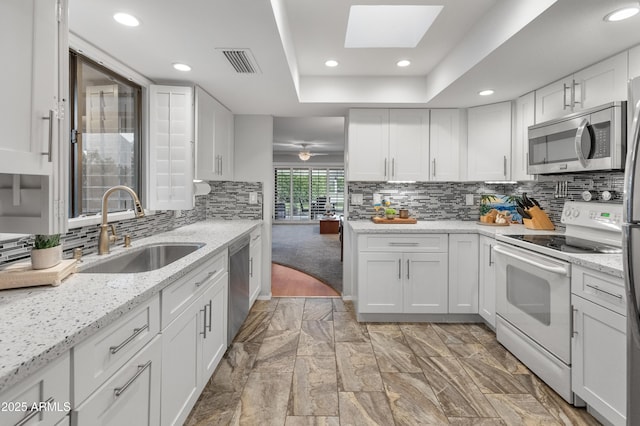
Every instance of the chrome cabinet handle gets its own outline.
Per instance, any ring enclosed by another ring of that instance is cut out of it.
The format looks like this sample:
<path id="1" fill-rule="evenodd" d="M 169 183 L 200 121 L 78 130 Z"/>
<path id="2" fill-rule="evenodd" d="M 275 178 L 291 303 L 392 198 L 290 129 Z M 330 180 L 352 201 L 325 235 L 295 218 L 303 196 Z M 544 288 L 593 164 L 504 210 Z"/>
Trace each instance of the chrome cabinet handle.
<path id="1" fill-rule="evenodd" d="M 507 174 L 507 155 L 503 156 L 503 167 L 504 171 L 503 174 L 506 178 Z"/>
<path id="2" fill-rule="evenodd" d="M 573 81 L 572 94 L 572 103 L 574 106 L 577 105 L 582 105 L 582 95 L 581 97 L 582 92 L 581 90 L 580 83 L 575 81 Z M 579 92 L 575 89 L 580 87 L 579 98 L 577 101 L 578 97 L 575 95 Z"/>
<path id="3" fill-rule="evenodd" d="M 146 324 L 144 326 L 139 328 L 135 328 L 132 335 L 128 337 L 125 341 L 116 346 L 111 346 L 110 348 L 110 352 L 111 354 L 115 354 L 118 352 L 139 335 L 144 331 L 148 329 L 150 325 Z"/>
<path id="4" fill-rule="evenodd" d="M 48 152 L 43 152 L 40 154 L 48 156 L 48 162 L 52 162 L 53 137 L 53 130 L 54 116 L 55 110 L 49 110 L 49 115 L 41 119 L 49 121 L 48 132 L 49 132 L 48 139 Z"/>
<path id="5" fill-rule="evenodd" d="M 391 175 L 393 177 L 395 177 L 395 158 L 392 158 L 392 162 Z"/>
<path id="6" fill-rule="evenodd" d="M 489 246 L 489 266 L 490 266 L 494 263 L 492 259 L 492 255 L 493 247 L 491 243 Z"/>
<path id="7" fill-rule="evenodd" d="M 30 409 L 28 410 L 26 415 L 20 421 L 14 424 L 16 425 L 13 426 L 22 426 L 26 425 L 29 421 L 41 412 L 42 410 L 41 408 L 38 408 L 34 409 Z M 44 401 L 44 404 L 49 404 L 53 402 L 55 398 L 51 397 Z M 37 404 L 38 407 L 40 407 L 40 404 Z"/>
<path id="8" fill-rule="evenodd" d="M 200 333 L 206 340 L 207 332 L 207 306 L 209 306 L 210 305 L 206 304 L 203 309 L 200 310 L 200 312 L 203 312 L 203 331 L 200 332 Z"/>
<path id="9" fill-rule="evenodd" d="M 208 306 L 209 304 L 209 318 L 208 331 L 211 332 L 212 330 L 212 300 L 210 300 Z"/>
<path id="10" fill-rule="evenodd" d="M 563 110 L 564 110 L 571 107 L 572 106 L 571 103 L 567 103 L 567 89 L 571 90 L 571 87 L 566 85 L 567 84 L 563 84 Z"/>
<path id="11" fill-rule="evenodd" d="M 576 337 L 574 336 L 578 335 L 578 331 L 576 329 L 576 323 L 577 325 L 576 317 L 575 317 L 578 311 L 573 305 L 571 308 L 572 310 L 571 323 L 572 337 Z"/>
<path id="12" fill-rule="evenodd" d="M 195 283 L 195 286 L 198 287 L 202 285 L 204 283 L 210 278 L 218 271 L 216 270 L 212 271 L 210 271 L 204 279 L 200 281 Z"/>
<path id="13" fill-rule="evenodd" d="M 388 160 L 389 159 L 385 158 L 384 163 L 384 176 L 387 177 L 387 168 Z"/>
<path id="14" fill-rule="evenodd" d="M 390 242 L 389 245 L 392 246 L 417 246 L 420 244 L 417 242 Z"/>
<path id="15" fill-rule="evenodd" d="M 253 258 L 250 258 L 250 277 L 253 277 Z"/>
<path id="16" fill-rule="evenodd" d="M 620 294 L 610 292 L 606 290 L 602 289 L 598 286 L 587 284 L 586 283 L 586 287 L 588 287 L 594 289 L 595 291 L 603 293 L 619 299 L 622 300 L 623 296 Z"/>
<path id="17" fill-rule="evenodd" d="M 432 176 L 435 177 L 436 175 L 436 161 L 435 157 L 432 161 Z"/>
<path id="18" fill-rule="evenodd" d="M 407 259 L 407 279 L 410 279 L 410 261 L 411 260 Z"/>
<path id="19" fill-rule="evenodd" d="M 402 263 L 401 259 L 398 259 L 398 279 L 400 280 L 402 278 L 401 271 L 401 266 L 402 268 L 401 261 Z"/>
<path id="20" fill-rule="evenodd" d="M 223 169 L 223 158 L 221 154 L 220 156 L 220 161 L 219 159 L 220 163 L 220 175 L 222 176 L 224 172 Z"/>
<path id="21" fill-rule="evenodd" d="M 115 397 L 121 396 L 127 389 L 144 371 L 146 369 L 151 366 L 152 362 L 150 359 L 148 362 L 142 365 L 138 365 L 138 369 L 136 373 L 122 386 L 114 389 L 114 393 Z"/>

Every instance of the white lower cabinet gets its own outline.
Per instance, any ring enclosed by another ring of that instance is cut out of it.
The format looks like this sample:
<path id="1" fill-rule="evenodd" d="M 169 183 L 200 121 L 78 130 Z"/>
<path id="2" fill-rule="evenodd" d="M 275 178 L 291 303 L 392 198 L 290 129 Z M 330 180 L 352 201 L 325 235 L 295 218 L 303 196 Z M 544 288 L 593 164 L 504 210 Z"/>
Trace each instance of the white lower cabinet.
<path id="1" fill-rule="evenodd" d="M 371 234 L 359 236 L 357 305 L 359 313 L 446 313 L 448 308 L 448 240 L 446 234 L 405 234 L 389 235 Z"/>
<path id="2" fill-rule="evenodd" d="M 485 236 L 480 236 L 479 241 L 479 271 L 478 275 L 479 293 L 479 300 L 478 311 L 480 315 L 494 330 L 496 326 L 496 286 L 495 263 L 493 257 L 493 248 L 496 243 L 496 239 Z"/>
<path id="3" fill-rule="evenodd" d="M 477 234 L 449 234 L 449 271 L 448 290 L 449 294 L 448 303 L 448 313 L 478 313 L 478 263 L 479 239 Z"/>
<path id="4" fill-rule="evenodd" d="M 78 425 L 142 425 L 154 426 L 159 424 L 161 359 L 161 336 L 157 336 L 124 365 L 73 412 L 73 424 Z"/>
<path id="5" fill-rule="evenodd" d="M 71 408 L 70 403 L 71 399 L 70 390 L 70 355 L 67 351 L 63 356 L 30 377 L 20 382 L 15 386 L 0 394 L 0 401 L 3 405 L 0 411 L 0 425 L 15 425 L 19 424 L 44 426 L 55 425 L 69 419 L 65 417 Z M 33 408 L 41 408 L 41 410 L 33 410 Z M 46 405 L 41 406 L 42 402 Z"/>
<path id="6" fill-rule="evenodd" d="M 572 391 L 585 401 L 587 405 L 614 425 L 626 425 L 627 357 L 626 317 L 617 311 L 616 305 L 624 300 L 624 284 L 621 279 L 579 267 L 573 266 L 572 289 L 573 324 L 572 347 Z"/>
<path id="7" fill-rule="evenodd" d="M 207 271 L 207 267 L 199 269 L 196 275 L 204 275 L 204 279 L 187 277 L 186 282 L 194 281 L 194 292 L 204 291 L 191 304 L 175 309 L 165 305 L 163 300 L 163 311 L 178 313 L 174 320 L 166 326 L 163 321 L 162 338 L 162 358 L 161 425 L 180 425 L 185 421 L 205 385 L 225 352 L 227 345 L 228 274 L 225 268 L 220 275 L 218 259 L 222 256 L 227 257 L 225 252 L 207 263 L 212 271 Z M 163 290 L 163 294 L 174 294 L 171 287 L 185 285 L 185 278 Z M 185 298 L 174 298 L 175 302 L 179 304 Z"/>

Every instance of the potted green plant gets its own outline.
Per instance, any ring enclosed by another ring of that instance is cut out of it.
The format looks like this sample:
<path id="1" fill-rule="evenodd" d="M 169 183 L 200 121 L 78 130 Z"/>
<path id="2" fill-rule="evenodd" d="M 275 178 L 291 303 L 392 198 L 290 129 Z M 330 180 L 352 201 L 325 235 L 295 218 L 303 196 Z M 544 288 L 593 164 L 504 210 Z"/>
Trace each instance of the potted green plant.
<path id="1" fill-rule="evenodd" d="M 46 235 L 42 234 L 35 235 L 34 246 L 31 251 L 31 263 L 33 269 L 46 269 L 55 266 L 61 262 L 62 258 L 62 247 L 60 243 L 60 234 Z"/>
<path id="2" fill-rule="evenodd" d="M 393 208 L 386 208 L 385 210 L 385 214 L 388 220 L 389 219 L 394 219 L 396 216 L 396 210 Z"/>

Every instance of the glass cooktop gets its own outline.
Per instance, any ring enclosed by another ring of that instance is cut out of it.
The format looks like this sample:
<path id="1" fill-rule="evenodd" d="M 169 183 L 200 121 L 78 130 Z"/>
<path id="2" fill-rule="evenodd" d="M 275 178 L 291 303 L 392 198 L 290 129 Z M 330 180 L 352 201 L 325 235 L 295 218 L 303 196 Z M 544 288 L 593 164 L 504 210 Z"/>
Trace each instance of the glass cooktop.
<path id="1" fill-rule="evenodd" d="M 574 237 L 570 237 L 563 235 L 508 235 L 508 237 L 517 239 L 526 242 L 564 252 L 579 254 L 617 254 L 622 253 L 622 249 L 618 247 L 613 246 L 593 241 Z"/>

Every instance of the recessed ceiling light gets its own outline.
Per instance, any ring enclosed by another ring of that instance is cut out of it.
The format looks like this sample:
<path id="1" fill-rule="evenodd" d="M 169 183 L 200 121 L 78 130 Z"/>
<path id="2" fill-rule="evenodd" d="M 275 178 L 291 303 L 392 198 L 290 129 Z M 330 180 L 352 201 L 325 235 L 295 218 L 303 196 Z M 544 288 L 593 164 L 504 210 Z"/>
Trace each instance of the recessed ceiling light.
<path id="1" fill-rule="evenodd" d="M 338 66 L 338 62 L 335 60 L 327 60 L 325 63 L 326 66 L 329 67 L 334 67 Z"/>
<path id="2" fill-rule="evenodd" d="M 181 63 L 174 63 L 173 66 L 176 70 L 182 71 L 186 72 L 191 70 L 191 68 L 189 65 Z"/>
<path id="3" fill-rule="evenodd" d="M 117 22 L 123 25 L 131 27 L 135 27 L 139 25 L 139 20 L 135 17 L 129 14 L 123 13 L 116 13 L 113 17 Z"/>
<path id="4" fill-rule="evenodd" d="M 490 89 L 486 89 L 479 92 L 479 95 L 482 96 L 488 96 L 494 94 L 494 90 Z"/>
<path id="5" fill-rule="evenodd" d="M 406 67 L 410 65 L 412 63 L 408 60 L 399 60 L 396 65 L 399 67 Z"/>
<path id="6" fill-rule="evenodd" d="M 415 48 L 433 23 L 444 6 L 439 5 L 353 5 L 350 9 L 345 40 L 345 48 Z"/>
<path id="7" fill-rule="evenodd" d="M 640 7 L 636 6 L 626 7 L 614 11 L 607 14 L 603 19 L 608 22 L 615 22 L 627 19 L 634 16 L 640 12 Z"/>

